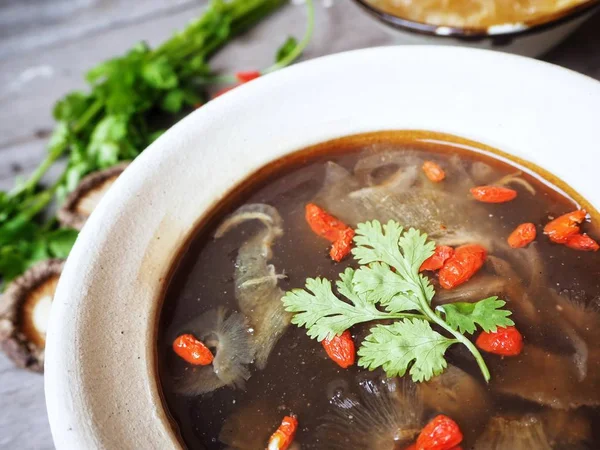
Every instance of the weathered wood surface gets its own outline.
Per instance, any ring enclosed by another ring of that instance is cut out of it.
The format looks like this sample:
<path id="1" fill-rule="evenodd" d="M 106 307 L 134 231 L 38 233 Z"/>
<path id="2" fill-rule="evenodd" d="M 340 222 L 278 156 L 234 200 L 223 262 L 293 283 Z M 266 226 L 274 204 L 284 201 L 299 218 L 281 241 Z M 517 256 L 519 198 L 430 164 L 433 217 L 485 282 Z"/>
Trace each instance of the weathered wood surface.
<path id="1" fill-rule="evenodd" d="M 47 134 L 52 128 L 51 110 L 55 100 L 71 89 L 83 88 L 82 73 L 98 62 L 121 53 L 138 40 L 146 40 L 153 44 L 159 43 L 200 13 L 205 1 L 183 0 L 147 0 L 134 2 L 125 0 L 3 0 L 0 6 L 0 189 L 10 188 L 16 175 L 29 173 L 44 155 Z M 15 369 L 4 356 L 0 354 L 0 449 L 53 449 L 46 416 L 42 376 Z M 335 0 L 329 9 L 319 5 L 315 38 L 304 59 L 351 49 L 390 44 L 394 41 L 346 0 Z M 271 62 L 274 50 L 290 34 L 301 35 L 304 24 L 303 9 L 291 6 L 273 16 L 270 20 L 230 46 L 215 59 L 215 67 L 222 69 L 246 69 L 265 66 Z M 592 19 L 567 41 L 543 59 L 600 79 L 600 15 Z"/>

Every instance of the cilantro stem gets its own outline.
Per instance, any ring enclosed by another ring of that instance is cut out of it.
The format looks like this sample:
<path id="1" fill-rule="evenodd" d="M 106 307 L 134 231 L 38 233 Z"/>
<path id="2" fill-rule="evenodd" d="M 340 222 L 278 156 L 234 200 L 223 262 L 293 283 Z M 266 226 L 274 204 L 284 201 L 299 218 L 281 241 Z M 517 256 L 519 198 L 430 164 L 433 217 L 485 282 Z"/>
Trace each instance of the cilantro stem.
<path id="1" fill-rule="evenodd" d="M 262 71 L 263 74 L 267 74 L 283 68 L 287 66 L 297 59 L 310 42 L 314 28 L 314 7 L 313 0 L 306 0 L 307 12 L 307 27 L 303 38 L 291 53 L 289 53 L 285 58 L 268 68 Z"/>
<path id="2" fill-rule="evenodd" d="M 286 67 L 295 61 L 303 52 L 310 42 L 314 29 L 314 5 L 313 0 L 306 0 L 307 14 L 307 25 L 304 36 L 292 52 L 289 53 L 284 59 L 269 67 L 260 71 L 261 75 L 265 75 Z M 212 75 L 201 77 L 197 77 L 195 80 L 201 84 L 233 84 L 238 81 L 235 75 L 226 74 L 224 75 Z"/>
<path id="3" fill-rule="evenodd" d="M 75 124 L 73 125 L 72 130 L 73 133 L 77 133 L 81 131 L 94 117 L 101 110 L 103 106 L 102 100 L 98 99 L 89 106 L 85 112 Z"/>
<path id="4" fill-rule="evenodd" d="M 430 322 L 434 321 L 431 318 L 425 315 L 416 313 L 381 313 L 381 315 L 368 320 L 375 320 L 398 319 L 414 319 L 425 320 Z"/>
<path id="5" fill-rule="evenodd" d="M 422 287 L 419 288 L 419 298 L 423 314 L 428 317 L 430 321 L 436 324 L 454 336 L 455 342 L 459 342 L 466 346 L 473 355 L 485 379 L 486 383 L 490 380 L 491 376 L 488 368 L 481 354 L 472 342 L 461 333 L 452 328 L 432 310 L 427 300 Z"/>

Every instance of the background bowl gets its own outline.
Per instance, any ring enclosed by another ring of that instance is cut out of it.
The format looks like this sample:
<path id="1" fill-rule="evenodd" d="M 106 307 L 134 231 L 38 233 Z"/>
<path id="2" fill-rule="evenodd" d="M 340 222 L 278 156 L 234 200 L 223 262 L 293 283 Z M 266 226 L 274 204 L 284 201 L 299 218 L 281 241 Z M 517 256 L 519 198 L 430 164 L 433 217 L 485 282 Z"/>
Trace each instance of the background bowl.
<path id="1" fill-rule="evenodd" d="M 600 0 L 590 0 L 573 8 L 569 8 L 538 20 L 524 23 L 506 24 L 478 29 L 474 29 L 434 25 L 422 23 L 392 15 L 375 8 L 367 0 L 353 0 L 364 11 L 374 19 L 388 32 L 395 36 L 398 44 L 420 44 L 461 46 L 473 48 L 490 49 L 526 56 L 539 56 L 560 43 L 596 12 L 600 9 Z"/>
<path id="2" fill-rule="evenodd" d="M 157 315 L 170 270 L 182 246 L 202 216 L 245 177 L 272 160 L 309 145 L 348 134 L 391 129 L 423 129 L 450 133 L 485 143 L 542 166 L 571 185 L 598 208 L 600 201 L 597 178 L 600 155 L 596 150 L 600 95 L 600 82 L 546 63 L 499 53 L 444 47 L 385 47 L 351 52 L 313 60 L 253 81 L 205 105 L 177 124 L 135 160 L 109 191 L 84 228 L 66 264 L 53 305 L 47 342 L 45 384 L 50 424 L 57 449 L 164 449 L 180 447 L 162 404 L 156 372 L 155 352 Z"/>

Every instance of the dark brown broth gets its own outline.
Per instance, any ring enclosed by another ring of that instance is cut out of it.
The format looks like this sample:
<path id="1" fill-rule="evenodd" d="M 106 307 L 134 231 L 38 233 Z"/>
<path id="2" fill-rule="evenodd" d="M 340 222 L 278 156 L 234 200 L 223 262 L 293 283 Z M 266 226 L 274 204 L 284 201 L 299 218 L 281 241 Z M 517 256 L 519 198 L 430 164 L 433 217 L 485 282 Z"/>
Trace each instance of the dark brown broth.
<path id="1" fill-rule="evenodd" d="M 322 186 L 325 161 L 334 161 L 351 170 L 363 151 L 374 152 L 382 148 L 402 151 L 409 147 L 443 163 L 453 154 L 458 154 L 468 167 L 473 161 L 485 161 L 493 166 L 499 177 L 514 172 L 514 167 L 494 159 L 445 144 L 433 144 L 415 140 L 408 143 L 391 143 L 385 134 L 343 139 L 317 147 L 315 151 L 304 152 L 276 164 L 244 184 L 219 205 L 218 213 L 199 230 L 181 257 L 165 296 L 158 334 L 158 358 L 160 379 L 166 404 L 187 447 L 191 449 L 225 449 L 217 438 L 225 420 L 241 408 L 250 408 L 247 427 L 242 433 L 264 436 L 264 443 L 286 413 L 293 412 L 299 416 L 300 426 L 297 436 L 303 450 L 323 448 L 314 438 L 314 432 L 328 408 L 328 392 L 338 384 L 356 385 L 356 376 L 364 371 L 354 366 L 347 370 L 341 369 L 328 359 L 320 345 L 306 336 L 305 330 L 290 326 L 271 354 L 265 371 L 253 370 L 245 391 L 223 388 L 205 396 L 189 397 L 174 394 L 172 374 L 181 370 L 182 364 L 173 353 L 168 339 L 191 319 L 216 306 L 223 305 L 232 310 L 237 309 L 234 293 L 233 273 L 237 250 L 244 241 L 259 229 L 260 225 L 251 222 L 229 232 L 226 239 L 214 240 L 211 235 L 223 217 L 245 203 L 266 203 L 276 207 L 284 220 L 284 236 L 275 242 L 271 263 L 289 277 L 278 284 L 284 290 L 303 286 L 307 277 L 323 276 L 333 281 L 346 266 L 356 264 L 350 259 L 335 265 L 328 256 L 328 243 L 312 233 L 304 221 L 304 207 Z M 545 262 L 549 283 L 558 290 L 585 291 L 588 299 L 600 296 L 600 254 L 584 253 L 549 243 L 541 233 L 541 227 L 553 216 L 576 209 L 573 203 L 533 177 L 524 175 L 537 189 L 537 196 L 526 195 L 524 188 L 516 187 L 520 194 L 512 203 L 484 206 L 489 212 L 489 219 L 501 224 L 501 230 L 507 236 L 520 222 L 531 221 L 538 226 L 538 248 Z M 533 412 L 542 409 L 533 403 L 493 393 L 487 414 Z M 447 353 L 448 360 L 481 379 L 471 361 L 461 356 L 458 346 Z M 594 409 L 586 409 L 594 430 L 600 430 L 600 418 Z M 470 436 L 476 436 L 480 430 L 469 430 L 468 424 L 461 424 Z M 526 338 L 540 329 L 520 329 Z M 596 435 L 593 448 L 600 447 L 600 435 Z M 588 223 L 587 231 L 597 236 Z M 488 360 L 497 356 L 483 355 Z"/>

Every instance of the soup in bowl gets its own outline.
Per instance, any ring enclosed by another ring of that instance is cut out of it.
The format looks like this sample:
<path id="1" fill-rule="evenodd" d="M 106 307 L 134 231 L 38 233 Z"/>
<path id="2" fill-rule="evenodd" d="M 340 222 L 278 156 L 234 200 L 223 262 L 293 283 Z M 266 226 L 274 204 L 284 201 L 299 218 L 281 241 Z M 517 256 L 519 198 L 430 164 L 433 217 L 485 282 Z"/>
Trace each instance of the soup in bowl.
<path id="1" fill-rule="evenodd" d="M 386 48 L 347 53 L 309 62 L 252 83 L 207 105 L 173 128 L 125 171 L 86 224 L 61 277 L 48 335 L 46 388 L 53 434 L 58 448 L 237 448 L 241 449 L 434 448 L 441 439 L 445 448 L 595 448 L 600 392 L 596 344 L 600 223 L 594 177 L 593 119 L 600 95 L 597 82 L 554 66 L 496 53 L 436 48 Z"/>

